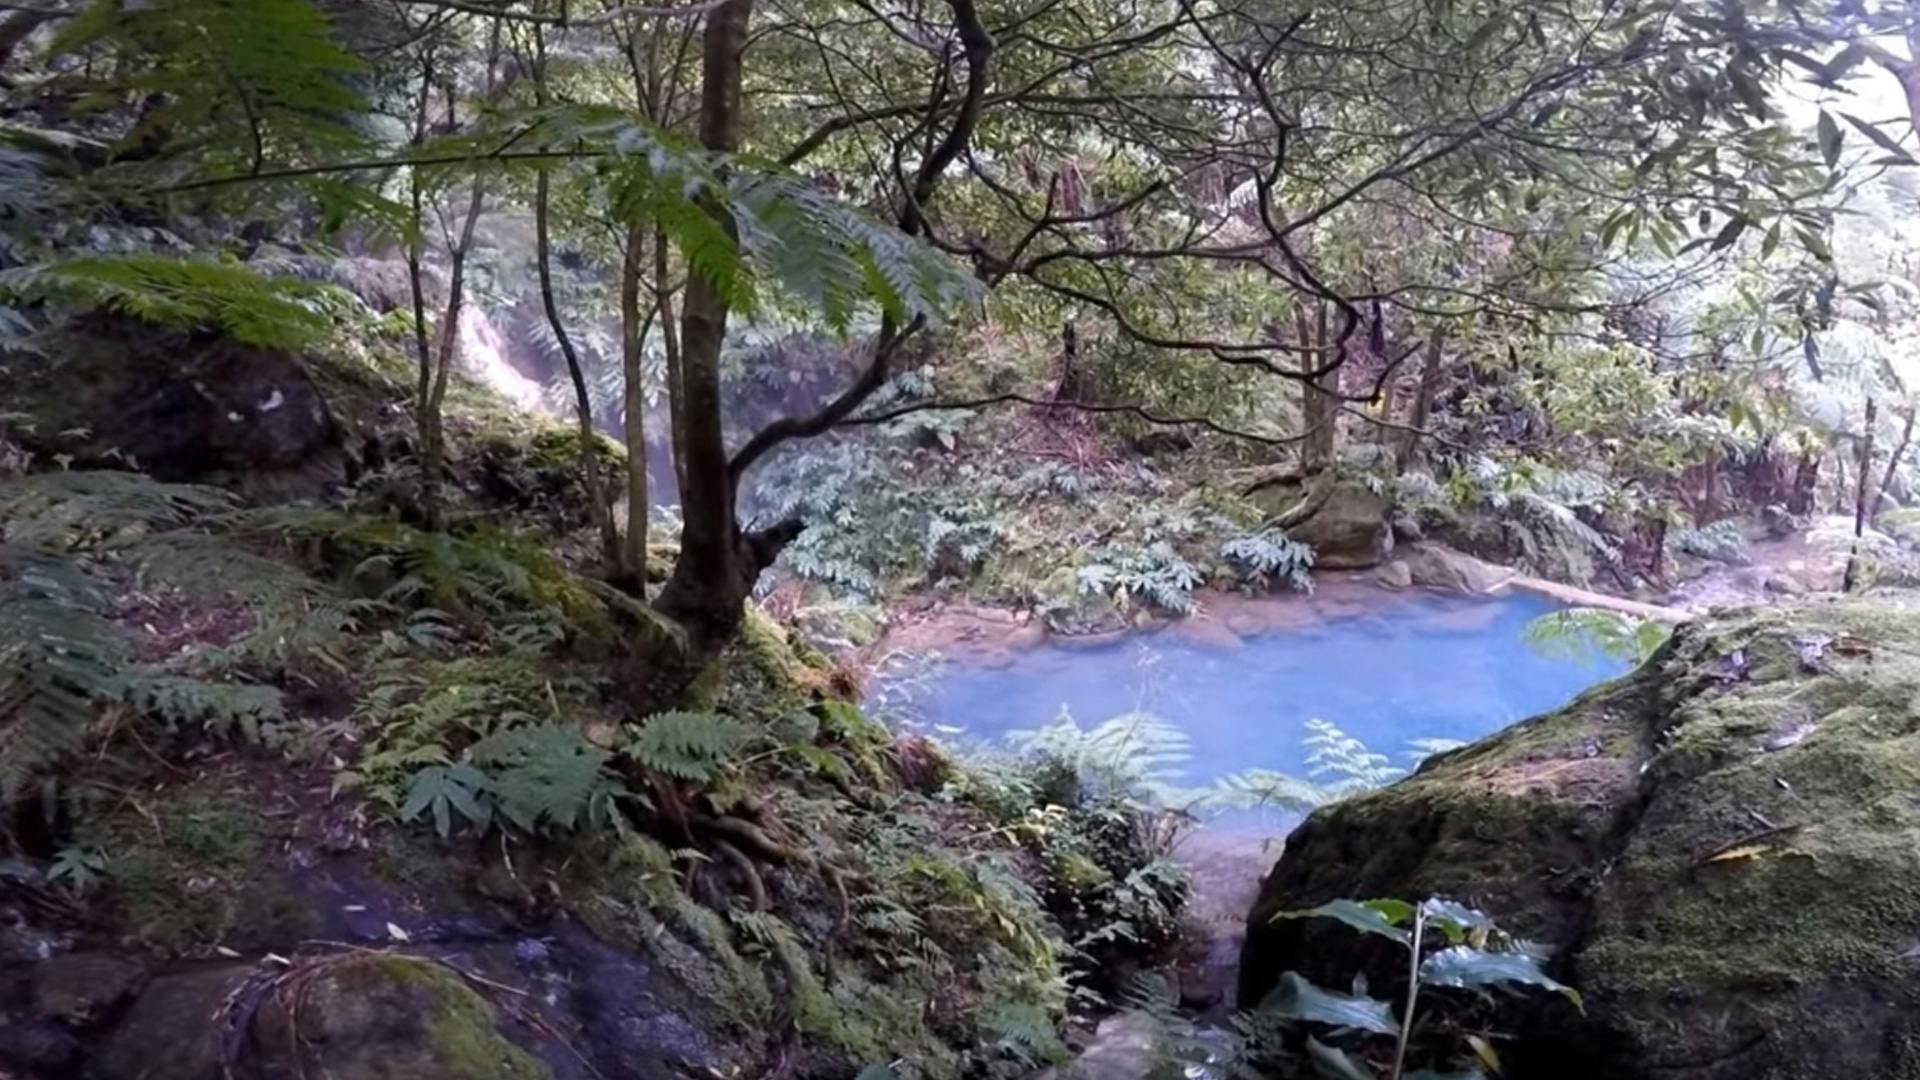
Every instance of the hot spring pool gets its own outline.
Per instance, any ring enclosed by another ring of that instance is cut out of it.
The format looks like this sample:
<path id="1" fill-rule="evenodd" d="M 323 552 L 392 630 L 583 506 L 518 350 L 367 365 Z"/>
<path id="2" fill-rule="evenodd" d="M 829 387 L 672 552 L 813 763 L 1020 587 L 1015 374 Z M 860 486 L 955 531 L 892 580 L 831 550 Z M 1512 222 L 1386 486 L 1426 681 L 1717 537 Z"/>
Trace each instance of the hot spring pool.
<path id="1" fill-rule="evenodd" d="M 1558 608 L 1546 599 L 1524 596 L 1493 600 L 1400 596 L 1373 609 L 1351 606 L 1317 616 L 1305 625 L 1248 637 L 1235 649 L 1202 644 L 1171 630 L 1097 647 L 1045 644 L 997 658 L 991 666 L 959 655 L 920 674 L 904 714 L 950 739 L 1003 745 L 1009 733 L 1041 728 L 1065 710 L 1083 729 L 1131 711 L 1149 713 L 1178 725 L 1190 742 L 1187 759 L 1174 765 L 1174 783 L 1197 788 L 1253 768 L 1307 777 L 1309 720 L 1326 720 L 1404 768 L 1418 762 L 1421 740 L 1470 741 L 1562 704 L 1589 686 L 1623 672 L 1629 664 L 1589 649 L 1543 651 L 1525 640 L 1529 622 Z M 881 678 L 873 695 L 883 709 L 908 695 L 904 680 Z"/>

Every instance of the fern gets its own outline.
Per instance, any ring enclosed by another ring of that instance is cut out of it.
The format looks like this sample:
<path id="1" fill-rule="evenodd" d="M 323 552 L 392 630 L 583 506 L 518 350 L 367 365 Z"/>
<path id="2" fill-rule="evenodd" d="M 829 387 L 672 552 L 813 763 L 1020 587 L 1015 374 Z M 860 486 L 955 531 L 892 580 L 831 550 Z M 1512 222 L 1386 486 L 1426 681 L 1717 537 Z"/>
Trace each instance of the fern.
<path id="1" fill-rule="evenodd" d="M 1529 623 L 1525 631 L 1526 642 L 1543 654 L 1571 660 L 1590 660 L 1596 651 L 1607 656 L 1636 663 L 1645 662 L 1672 632 L 1669 626 L 1656 620 L 1644 619 L 1609 609 L 1573 608 L 1540 616 Z"/>
<path id="2" fill-rule="evenodd" d="M 1116 716 L 1088 729 L 1082 729 L 1064 709 L 1051 723 L 1039 729 L 1009 732 L 1005 739 L 1012 748 L 1025 758 L 1052 761 L 1068 768 L 1080 781 L 1103 793 L 1150 802 L 1163 801 L 1175 791 L 1174 785 L 1191 755 L 1191 739 L 1178 725 L 1149 713 L 1136 711 Z"/>
<path id="3" fill-rule="evenodd" d="M 269 686 L 221 683 L 174 675 L 146 674 L 131 677 L 125 682 L 124 699 L 144 713 L 160 719 L 173 730 L 190 723 L 218 736 L 238 730 L 251 740 L 259 741 L 263 725 L 278 722 L 287 718 L 282 693 Z"/>
<path id="4" fill-rule="evenodd" d="M 697 783 L 711 783 L 728 764 L 753 739 L 753 728 L 727 717 L 709 713 L 675 711 L 653 714 L 631 732 L 623 748 L 623 752 L 645 768 L 679 779 Z"/>
<path id="5" fill-rule="evenodd" d="M 616 800 L 625 792 L 606 768 L 611 753 L 586 741 L 574 727 L 551 725 L 508 730 L 491 736 L 472 747 L 467 758 L 487 776 L 486 793 L 495 804 L 498 815 L 526 831 L 549 827 L 565 831 L 588 827 L 604 828 L 616 820 Z"/>
<path id="6" fill-rule="evenodd" d="M 28 301 L 53 300 L 102 307 L 159 326 L 183 329 L 213 329 L 246 344 L 291 351 L 302 350 L 327 338 L 333 325 L 317 304 L 328 289 L 303 282 L 266 277 L 239 264 L 147 254 L 76 258 L 0 272 L 0 295 Z"/>
<path id="7" fill-rule="evenodd" d="M 67 22 L 48 49 L 53 56 L 105 49 L 114 50 L 120 62 L 81 69 L 108 73 L 108 79 L 90 87 L 96 93 L 129 95 L 155 103 L 134 134 L 154 133 L 192 150 L 197 162 L 221 174 L 289 160 L 308 160 L 315 152 L 341 149 L 361 141 L 344 119 L 365 106 L 349 82 L 363 73 L 363 65 L 333 40 L 327 18 L 307 0 L 171 0 L 167 4 L 138 5 L 99 0 Z"/>

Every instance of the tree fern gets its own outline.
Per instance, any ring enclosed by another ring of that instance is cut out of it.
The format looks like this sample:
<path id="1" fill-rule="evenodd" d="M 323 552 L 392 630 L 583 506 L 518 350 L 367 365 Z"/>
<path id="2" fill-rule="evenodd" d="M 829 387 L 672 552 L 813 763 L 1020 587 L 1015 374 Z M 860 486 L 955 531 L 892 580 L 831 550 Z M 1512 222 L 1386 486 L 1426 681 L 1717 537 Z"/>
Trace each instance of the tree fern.
<path id="1" fill-rule="evenodd" d="M 330 334 L 333 325 L 319 304 L 330 292 L 328 287 L 291 279 L 267 277 L 238 263 L 147 254 L 125 255 L 73 258 L 0 272 L 0 295 L 25 300 L 56 300 L 106 308 L 155 325 L 174 328 L 216 330 L 242 343 L 292 351 L 307 348 Z"/>
<path id="2" fill-rule="evenodd" d="M 128 138 L 159 137 L 172 146 L 192 146 L 197 164 L 230 174 L 338 151 L 359 141 L 350 119 L 365 106 L 349 82 L 365 67 L 333 39 L 328 19 L 308 0 L 171 0 L 163 4 L 128 4 L 113 0 L 97 0 L 64 26 L 48 48 L 54 56 L 108 48 L 120 62 L 83 69 L 97 93 L 134 95 L 154 103 Z"/>

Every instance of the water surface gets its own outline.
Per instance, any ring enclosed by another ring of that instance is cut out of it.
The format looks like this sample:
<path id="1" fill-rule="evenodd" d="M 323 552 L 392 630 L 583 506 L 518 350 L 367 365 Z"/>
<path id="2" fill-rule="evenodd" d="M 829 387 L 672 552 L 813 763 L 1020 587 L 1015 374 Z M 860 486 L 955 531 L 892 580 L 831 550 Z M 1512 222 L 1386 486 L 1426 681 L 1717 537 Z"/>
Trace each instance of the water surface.
<path id="1" fill-rule="evenodd" d="M 1527 624 L 1557 606 L 1535 596 L 1492 600 L 1422 597 L 1397 599 L 1388 607 L 1322 616 L 1304 626 L 1248 637 L 1237 649 L 1197 643 L 1172 630 L 1094 648 L 1043 644 L 988 664 L 955 658 L 914 694 L 919 721 L 967 738 L 998 743 L 1010 732 L 1042 727 L 1065 708 L 1083 728 L 1128 711 L 1144 710 L 1178 723 L 1192 741 L 1181 783 L 1198 786 L 1253 767 L 1304 776 L 1310 771 L 1302 741 L 1310 719 L 1327 720 L 1402 766 L 1418 761 L 1417 739 L 1473 740 L 1566 702 L 1585 688 L 1624 671 L 1626 662 L 1581 649 L 1579 656 L 1549 655 L 1524 640 Z"/>

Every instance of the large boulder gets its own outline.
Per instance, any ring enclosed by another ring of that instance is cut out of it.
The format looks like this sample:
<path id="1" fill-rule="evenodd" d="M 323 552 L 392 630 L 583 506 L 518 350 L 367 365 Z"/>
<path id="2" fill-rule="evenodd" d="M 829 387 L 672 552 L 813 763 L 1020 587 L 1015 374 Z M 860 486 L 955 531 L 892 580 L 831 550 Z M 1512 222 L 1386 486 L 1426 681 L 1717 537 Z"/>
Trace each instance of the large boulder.
<path id="1" fill-rule="evenodd" d="M 1555 1000 L 1516 1006 L 1504 1055 L 1508 1077 L 1745 1080 L 1920 1076 L 1920 733 L 1920 612 L 1911 598 L 1833 600 L 1721 615 L 1686 626 L 1639 671 L 1470 747 L 1436 758 L 1401 784 L 1316 811 L 1293 835 L 1251 914 L 1238 991 L 1243 1005 L 1260 1000 L 1286 969 L 1338 986 L 1379 956 L 1331 920 L 1273 920 L 1273 914 L 1342 898 L 1450 896 L 1490 910 L 1507 929 L 1553 949 L 1552 971 L 1584 992 L 1584 1015 Z"/>
<path id="2" fill-rule="evenodd" d="M 1431 541 L 1421 541 L 1404 546 L 1395 563 L 1406 567 L 1406 576 L 1411 585 L 1466 595 L 1485 595 L 1513 578 L 1516 572 Z"/>
<path id="3" fill-rule="evenodd" d="M 10 356 L 0 368 L 0 398 L 32 420 L 11 428 L 13 437 L 35 453 L 80 464 L 138 468 L 167 481 L 227 483 L 264 492 L 314 494 L 345 477 L 344 434 L 305 358 L 238 343 L 220 336 L 159 329 L 122 316 L 96 315 L 76 321 L 46 342 L 43 354 Z"/>
<path id="4" fill-rule="evenodd" d="M 1393 552 L 1392 502 L 1361 480 L 1328 472 L 1307 478 L 1288 476 L 1259 481 L 1247 492 L 1255 504 L 1269 514 L 1270 523 L 1284 530 L 1290 538 L 1313 547 L 1317 569 L 1340 570 L 1363 569 L 1379 565 Z"/>

